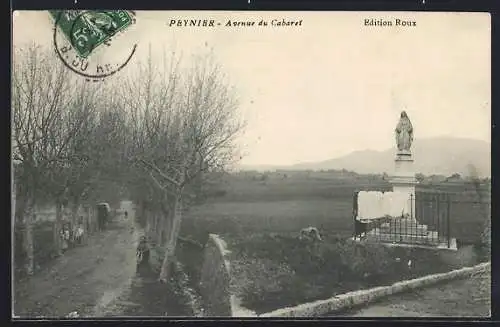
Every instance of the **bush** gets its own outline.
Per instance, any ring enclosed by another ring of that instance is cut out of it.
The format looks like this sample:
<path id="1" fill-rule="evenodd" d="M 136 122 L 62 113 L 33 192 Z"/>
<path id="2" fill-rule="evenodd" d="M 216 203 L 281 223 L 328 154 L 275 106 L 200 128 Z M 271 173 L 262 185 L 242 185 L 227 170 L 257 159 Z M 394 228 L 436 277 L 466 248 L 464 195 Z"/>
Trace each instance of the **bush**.
<path id="1" fill-rule="evenodd" d="M 294 270 L 290 268 L 287 264 L 267 259 L 260 259 L 245 257 L 233 263 L 233 275 L 238 277 L 231 279 L 237 283 L 237 285 L 232 285 L 232 293 L 242 299 L 242 305 L 262 310 L 277 303 L 287 303 L 298 304 L 297 300 L 303 298 L 298 292 L 304 289 L 298 285 L 300 279 L 296 278 Z M 245 267 L 241 271 L 238 268 Z"/>
<path id="2" fill-rule="evenodd" d="M 444 272 L 463 266 L 470 255 L 464 252 L 444 254 L 438 251 L 412 248 L 388 247 L 381 244 L 364 244 L 342 239 L 336 236 L 323 235 L 323 242 L 301 241 L 295 236 L 272 234 L 254 234 L 228 240 L 232 255 L 231 265 L 232 269 L 233 291 L 242 301 L 243 306 L 261 313 L 279 308 L 330 297 L 345 292 L 377 286 L 389 285 L 397 281 L 419 277 L 430 274 Z"/>

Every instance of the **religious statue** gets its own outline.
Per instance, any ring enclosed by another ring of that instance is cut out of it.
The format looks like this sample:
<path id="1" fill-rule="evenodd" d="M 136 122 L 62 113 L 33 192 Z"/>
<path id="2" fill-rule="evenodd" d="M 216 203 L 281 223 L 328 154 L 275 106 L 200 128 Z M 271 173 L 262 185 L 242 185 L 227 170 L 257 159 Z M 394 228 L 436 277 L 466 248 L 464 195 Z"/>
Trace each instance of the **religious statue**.
<path id="1" fill-rule="evenodd" d="M 413 128 L 409 118 L 406 112 L 402 110 L 401 114 L 400 119 L 395 130 L 396 142 L 398 151 L 410 152 L 410 148 L 413 141 Z"/>

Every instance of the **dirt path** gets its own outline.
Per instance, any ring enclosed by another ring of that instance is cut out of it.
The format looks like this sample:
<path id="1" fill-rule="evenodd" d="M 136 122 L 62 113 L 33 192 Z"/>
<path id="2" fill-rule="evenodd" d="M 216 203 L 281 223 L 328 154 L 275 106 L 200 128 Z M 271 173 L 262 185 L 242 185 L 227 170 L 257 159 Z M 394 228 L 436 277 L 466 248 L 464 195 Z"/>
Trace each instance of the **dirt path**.
<path id="1" fill-rule="evenodd" d="M 491 270 L 488 270 L 466 280 L 459 280 L 439 285 L 435 287 L 407 293 L 387 299 L 364 308 L 347 312 L 334 314 L 336 316 L 367 317 L 448 317 L 452 316 L 465 317 L 490 317 L 491 297 L 490 289 L 491 281 Z"/>
<path id="2" fill-rule="evenodd" d="M 56 261 L 48 268 L 27 280 L 21 281 L 14 288 L 14 315 L 21 318 L 36 317 L 60 317 L 65 316 L 71 312 L 76 311 L 83 317 L 120 316 L 124 315 L 137 316 L 163 316 L 167 311 L 177 313 L 183 309 L 176 307 L 175 299 L 169 299 L 168 291 L 157 284 L 155 274 L 148 272 L 137 274 L 135 251 L 138 238 L 141 232 L 135 225 L 133 212 L 129 207 L 127 220 L 122 217 L 117 217 L 110 223 L 108 230 L 93 236 L 88 240 L 87 245 L 72 249 Z"/>
<path id="3" fill-rule="evenodd" d="M 86 315 L 93 315 L 119 290 L 125 288 L 135 274 L 135 233 L 132 219 L 125 220 L 112 221 L 107 231 L 90 236 L 86 245 L 72 249 L 44 270 L 27 280 L 20 281 L 18 285 L 14 285 L 14 314 L 21 317 L 46 316 L 63 316 L 73 311 Z"/>

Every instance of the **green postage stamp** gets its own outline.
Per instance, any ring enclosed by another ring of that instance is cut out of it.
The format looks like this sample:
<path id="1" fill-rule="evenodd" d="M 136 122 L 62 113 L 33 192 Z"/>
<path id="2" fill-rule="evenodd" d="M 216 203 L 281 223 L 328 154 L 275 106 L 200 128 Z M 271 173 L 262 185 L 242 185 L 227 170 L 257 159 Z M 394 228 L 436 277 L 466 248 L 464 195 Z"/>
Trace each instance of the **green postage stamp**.
<path id="1" fill-rule="evenodd" d="M 113 36 L 117 33 L 124 30 L 130 26 L 133 22 L 132 18 L 128 12 L 124 10 L 111 10 L 107 11 L 103 10 L 98 11 L 76 10 L 51 10 L 50 13 L 56 23 L 56 28 L 59 28 L 81 58 L 86 58 L 91 54 L 94 49 L 107 42 Z"/>

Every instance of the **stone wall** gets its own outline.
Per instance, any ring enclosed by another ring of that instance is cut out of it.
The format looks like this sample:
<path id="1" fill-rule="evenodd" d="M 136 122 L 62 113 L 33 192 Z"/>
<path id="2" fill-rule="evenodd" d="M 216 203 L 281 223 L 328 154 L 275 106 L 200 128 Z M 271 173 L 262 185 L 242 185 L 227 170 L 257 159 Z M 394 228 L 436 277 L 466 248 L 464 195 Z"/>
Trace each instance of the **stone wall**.
<path id="1" fill-rule="evenodd" d="M 47 206 L 39 206 L 35 208 L 35 214 L 37 218 L 32 226 L 33 230 L 33 240 L 35 269 L 39 265 L 41 266 L 53 259 L 56 254 L 55 252 L 56 246 L 54 238 L 56 217 L 55 206 L 45 205 Z M 26 259 L 26 254 L 23 248 L 23 239 L 25 235 L 24 225 L 19 217 L 14 226 L 14 250 L 14 265 L 17 274 L 21 271 Z M 77 219 L 81 216 L 84 222 L 84 245 L 88 236 L 97 232 L 98 228 L 96 211 L 94 206 L 80 206 L 77 212 Z M 63 210 L 63 217 L 66 221 L 70 221 L 70 209 Z M 21 214 L 18 212 L 18 216 Z"/>
<path id="2" fill-rule="evenodd" d="M 437 283 L 449 281 L 457 279 L 466 279 L 476 273 L 491 269 L 491 262 L 487 262 L 471 267 L 467 267 L 449 272 L 430 275 L 414 279 L 397 282 L 389 286 L 384 286 L 363 290 L 359 290 L 335 296 L 329 299 L 306 303 L 293 307 L 283 308 L 267 313 L 259 315 L 259 317 L 272 317 L 276 318 L 291 317 L 315 317 L 352 308 L 374 302 L 388 296 L 406 292 L 437 284 Z"/>
<path id="3" fill-rule="evenodd" d="M 200 278 L 200 289 L 204 310 L 204 316 L 232 316 L 231 302 L 230 285 L 231 276 L 228 256 L 229 252 L 224 241 L 218 235 L 210 234 L 204 251 L 204 255 Z"/>

